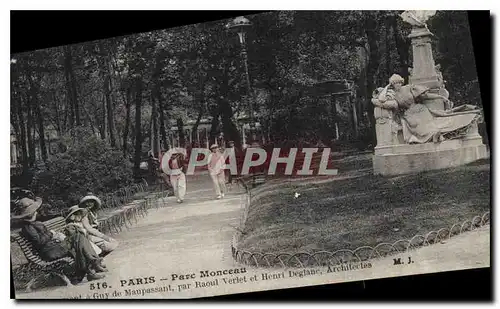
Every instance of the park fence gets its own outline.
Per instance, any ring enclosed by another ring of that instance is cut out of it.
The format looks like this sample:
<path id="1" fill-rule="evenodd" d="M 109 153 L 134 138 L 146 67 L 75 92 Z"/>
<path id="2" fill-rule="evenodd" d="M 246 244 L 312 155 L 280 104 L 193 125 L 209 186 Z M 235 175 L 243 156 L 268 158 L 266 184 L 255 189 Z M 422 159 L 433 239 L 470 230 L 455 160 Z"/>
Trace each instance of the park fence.
<path id="1" fill-rule="evenodd" d="M 124 187 L 112 193 L 106 194 L 100 197 L 103 203 L 101 209 L 98 214 L 99 228 L 104 234 L 117 234 L 137 223 L 139 218 L 146 216 L 149 210 L 153 209 L 157 209 L 166 205 L 166 198 L 171 192 L 167 189 L 163 183 L 152 185 L 148 184 L 144 178 L 141 182 L 130 186 Z"/>
<path id="2" fill-rule="evenodd" d="M 341 265 L 345 263 L 359 263 L 365 261 L 409 252 L 418 248 L 434 244 L 443 243 L 452 237 L 461 234 L 465 232 L 474 230 L 490 223 L 490 212 L 488 211 L 481 215 L 475 216 L 471 220 L 466 220 L 459 224 L 455 224 L 448 228 L 443 228 L 423 234 L 414 235 L 411 239 L 401 239 L 391 243 L 380 243 L 375 246 L 362 246 L 353 250 L 349 249 L 342 249 L 334 251 L 300 252 L 291 253 L 287 252 L 276 253 L 254 252 L 239 249 L 238 244 L 245 229 L 245 224 L 251 203 L 255 195 L 252 188 L 245 186 L 247 190 L 245 197 L 242 201 L 243 212 L 240 221 L 240 225 L 233 237 L 231 247 L 231 253 L 234 260 L 241 264 L 255 267 L 274 268 L 297 268 Z"/>
<path id="3" fill-rule="evenodd" d="M 171 193 L 163 184 L 149 185 L 144 179 L 142 182 L 121 189 L 111 193 L 99 196 L 103 203 L 98 215 L 99 229 L 105 234 L 111 235 L 120 233 L 124 228 L 128 229 L 134 224 L 138 222 L 139 217 L 145 217 L 151 209 L 158 209 L 166 205 L 166 198 Z M 36 277 L 37 273 L 36 268 L 26 255 L 30 252 L 25 252 L 16 241 L 12 239 L 13 234 L 11 233 L 11 253 L 16 252 L 12 267 L 14 282 L 17 289 L 24 289 L 26 284 Z M 24 259 L 21 255 L 25 255 Z"/>

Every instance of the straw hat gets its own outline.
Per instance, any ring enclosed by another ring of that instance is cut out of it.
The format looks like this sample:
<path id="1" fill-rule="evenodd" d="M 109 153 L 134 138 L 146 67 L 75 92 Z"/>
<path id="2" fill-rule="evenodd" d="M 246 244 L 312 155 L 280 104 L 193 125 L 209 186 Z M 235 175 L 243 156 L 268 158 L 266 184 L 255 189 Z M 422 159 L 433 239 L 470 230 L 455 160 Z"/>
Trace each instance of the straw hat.
<path id="1" fill-rule="evenodd" d="M 14 214 L 10 217 L 13 219 L 20 219 L 28 217 L 34 214 L 42 204 L 42 199 L 36 196 L 35 200 L 33 200 L 29 198 L 23 198 L 16 202 L 15 206 Z"/>
<path id="2" fill-rule="evenodd" d="M 78 212 L 82 212 L 85 213 L 87 209 L 81 208 L 77 205 L 74 205 L 69 208 L 65 217 L 66 220 L 74 214 Z"/>
<path id="3" fill-rule="evenodd" d="M 100 208 L 102 204 L 101 200 L 96 196 L 91 193 L 88 193 L 87 196 L 84 197 L 80 200 L 79 205 L 85 208 L 86 208 L 85 203 L 88 201 L 93 201 L 98 204 L 96 206 Z"/>
<path id="4" fill-rule="evenodd" d="M 175 147 L 170 150 L 169 150 L 171 154 L 171 155 L 178 154 L 186 155 L 186 149 L 179 147 Z"/>

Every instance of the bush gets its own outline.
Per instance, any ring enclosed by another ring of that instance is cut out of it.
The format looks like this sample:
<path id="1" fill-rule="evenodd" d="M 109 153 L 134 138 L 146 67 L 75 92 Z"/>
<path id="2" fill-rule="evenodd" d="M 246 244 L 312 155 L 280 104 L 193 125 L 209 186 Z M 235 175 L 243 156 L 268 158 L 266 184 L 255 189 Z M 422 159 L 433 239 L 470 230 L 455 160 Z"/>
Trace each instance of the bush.
<path id="1" fill-rule="evenodd" d="M 44 166 L 35 171 L 31 186 L 36 195 L 42 197 L 47 206 L 43 207 L 46 212 L 59 212 L 75 204 L 90 190 L 95 194 L 100 195 L 111 192 L 128 185 L 133 181 L 132 165 L 123 155 L 121 151 L 115 150 L 108 146 L 105 141 L 88 132 L 72 132 L 72 138 L 66 137 L 67 150 L 50 158 Z"/>

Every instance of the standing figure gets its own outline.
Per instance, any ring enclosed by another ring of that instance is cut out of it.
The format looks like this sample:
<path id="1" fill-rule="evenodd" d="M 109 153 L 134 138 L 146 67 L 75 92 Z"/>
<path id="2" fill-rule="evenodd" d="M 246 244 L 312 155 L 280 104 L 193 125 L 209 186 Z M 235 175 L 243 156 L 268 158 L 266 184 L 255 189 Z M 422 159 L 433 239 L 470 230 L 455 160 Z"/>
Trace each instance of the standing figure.
<path id="1" fill-rule="evenodd" d="M 89 192 L 86 196 L 81 199 L 79 203 L 79 207 L 87 210 L 86 214 L 82 220 L 82 225 L 86 230 L 88 234 L 90 241 L 97 245 L 100 249 L 102 251 L 100 255 L 101 257 L 105 257 L 117 248 L 118 242 L 114 239 L 102 233 L 98 229 L 98 223 L 96 211 L 102 206 L 102 202 L 98 197 Z"/>
<path id="2" fill-rule="evenodd" d="M 225 177 L 224 158 L 223 154 L 219 151 L 219 147 L 214 144 L 210 147 L 211 153 L 208 158 L 208 168 L 210 176 L 213 182 L 217 197 L 217 199 L 222 199 L 227 191 L 225 183 Z"/>
<path id="3" fill-rule="evenodd" d="M 216 140 L 216 144 L 218 144 L 220 148 L 225 148 L 225 141 L 224 134 L 222 131 L 217 138 Z"/>
<path id="4" fill-rule="evenodd" d="M 152 151 L 150 151 L 148 156 L 148 160 L 147 162 L 149 175 L 148 176 L 150 182 L 152 183 L 156 183 L 156 182 L 159 177 L 158 178 L 158 173 L 159 165 L 160 163 L 158 159 L 154 157 L 154 155 Z"/>
<path id="5" fill-rule="evenodd" d="M 184 170 L 186 166 L 186 161 L 183 153 L 179 152 L 172 153 L 172 155 L 168 163 L 170 168 L 170 183 L 173 188 L 176 198 L 178 203 L 182 203 L 184 201 L 184 197 L 186 192 L 186 179 L 185 175 Z"/>

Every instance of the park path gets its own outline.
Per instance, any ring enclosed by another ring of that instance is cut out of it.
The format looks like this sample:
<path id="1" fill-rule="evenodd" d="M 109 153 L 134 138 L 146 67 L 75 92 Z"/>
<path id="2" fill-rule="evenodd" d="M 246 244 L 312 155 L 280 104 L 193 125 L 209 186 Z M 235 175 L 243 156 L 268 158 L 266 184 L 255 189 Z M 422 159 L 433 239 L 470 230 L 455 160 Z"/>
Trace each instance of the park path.
<path id="1" fill-rule="evenodd" d="M 96 282 L 105 282 L 115 288 L 120 286 L 120 280 L 155 276 L 157 282 L 162 278 L 171 278 L 171 274 L 184 274 L 194 272 L 198 274 L 200 270 L 215 270 L 228 269 L 237 267 L 231 256 L 231 241 L 235 231 L 234 227 L 238 227 L 243 209 L 244 190 L 237 185 L 233 185 L 230 192 L 221 200 L 216 200 L 214 190 L 208 174 L 188 176 L 187 183 L 187 192 L 184 203 L 178 205 L 173 197 L 166 198 L 167 205 L 158 209 L 152 208 L 144 218 L 139 219 L 137 224 L 113 237 L 120 242 L 119 246 L 112 254 L 105 258 L 105 264 L 110 271 L 104 279 Z M 89 284 L 85 279 L 80 285 L 69 287 L 62 287 L 40 290 L 30 293 L 19 293 L 18 298 L 58 298 L 91 293 Z"/>
<path id="2" fill-rule="evenodd" d="M 68 298 L 78 296 L 94 298 L 113 298 L 110 291 L 117 290 L 135 289 L 161 287 L 170 285 L 172 289 L 164 292 L 130 296 L 126 298 L 188 298 L 274 289 L 297 287 L 307 285 L 337 283 L 431 272 L 476 268 L 490 266 L 490 226 L 486 226 L 454 237 L 442 243 L 417 249 L 408 254 L 400 255 L 404 262 L 410 255 L 415 262 L 413 264 L 394 266 L 395 255 L 370 261 L 373 267 L 360 270 L 329 273 L 323 268 L 318 276 L 289 276 L 288 270 L 278 269 L 258 269 L 246 266 L 246 277 L 259 276 L 263 274 L 285 274 L 281 280 L 261 280 L 232 285 L 220 284 L 213 287 L 193 288 L 193 280 L 172 281 L 172 274 L 196 274 L 196 280 L 206 282 L 215 278 L 199 279 L 201 270 L 214 271 L 228 269 L 239 269 L 243 265 L 237 265 L 231 257 L 230 244 L 235 231 L 233 227 L 239 225 L 243 209 L 244 191 L 237 186 L 222 200 L 216 200 L 208 174 L 188 177 L 188 192 L 184 204 L 177 204 L 172 196 L 167 199 L 167 206 L 152 210 L 135 225 L 114 237 L 121 242 L 119 248 L 104 260 L 110 271 L 105 279 L 93 282 L 94 284 L 106 282 L 109 288 L 90 290 L 90 284 L 85 281 L 78 286 L 53 288 L 27 293 L 18 293 L 17 298 Z M 156 283 L 147 285 L 129 285 L 130 279 L 154 277 Z M 187 282 L 192 284 L 190 289 L 180 291 L 178 287 Z"/>

